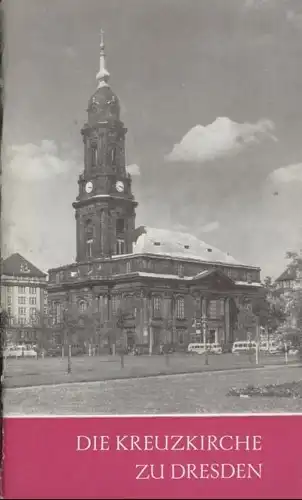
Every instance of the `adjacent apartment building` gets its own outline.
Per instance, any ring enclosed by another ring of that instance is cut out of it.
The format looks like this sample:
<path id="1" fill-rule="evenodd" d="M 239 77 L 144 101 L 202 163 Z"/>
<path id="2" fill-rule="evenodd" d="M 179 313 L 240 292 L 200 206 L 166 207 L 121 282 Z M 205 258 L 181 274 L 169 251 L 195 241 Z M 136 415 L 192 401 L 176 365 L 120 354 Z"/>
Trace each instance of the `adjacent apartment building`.
<path id="1" fill-rule="evenodd" d="M 9 322 L 6 339 L 6 343 L 23 344 L 33 344 L 41 342 L 47 314 L 47 293 L 46 289 L 47 275 L 18 253 L 14 253 L 6 259 L 2 261 L 1 268 L 1 306 L 9 314 Z"/>

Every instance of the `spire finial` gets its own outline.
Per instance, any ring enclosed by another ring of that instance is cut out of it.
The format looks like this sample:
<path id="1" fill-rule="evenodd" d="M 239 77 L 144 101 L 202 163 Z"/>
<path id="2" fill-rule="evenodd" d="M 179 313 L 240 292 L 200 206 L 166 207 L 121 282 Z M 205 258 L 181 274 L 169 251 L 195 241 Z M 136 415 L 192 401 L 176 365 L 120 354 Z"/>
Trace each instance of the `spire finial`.
<path id="1" fill-rule="evenodd" d="M 109 79 L 110 75 L 106 68 L 105 59 L 105 53 L 104 36 L 104 32 L 101 28 L 100 37 L 101 37 L 100 44 L 100 64 L 99 71 L 96 76 L 96 78 L 98 82 L 98 88 L 109 85 L 107 83 Z"/>

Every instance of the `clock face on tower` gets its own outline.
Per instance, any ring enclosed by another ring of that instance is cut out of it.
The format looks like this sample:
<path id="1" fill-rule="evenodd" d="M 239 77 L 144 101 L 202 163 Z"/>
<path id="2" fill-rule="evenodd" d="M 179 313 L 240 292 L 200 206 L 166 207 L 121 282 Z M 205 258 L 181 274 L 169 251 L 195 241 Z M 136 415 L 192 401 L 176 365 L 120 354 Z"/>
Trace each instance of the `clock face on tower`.
<path id="1" fill-rule="evenodd" d="M 85 188 L 86 193 L 88 193 L 88 194 L 92 192 L 93 188 L 93 185 L 91 181 L 90 181 L 86 183 Z"/>
<path id="2" fill-rule="evenodd" d="M 117 181 L 115 187 L 116 185 L 116 190 L 119 192 L 123 192 L 124 190 L 124 183 L 121 181 Z"/>

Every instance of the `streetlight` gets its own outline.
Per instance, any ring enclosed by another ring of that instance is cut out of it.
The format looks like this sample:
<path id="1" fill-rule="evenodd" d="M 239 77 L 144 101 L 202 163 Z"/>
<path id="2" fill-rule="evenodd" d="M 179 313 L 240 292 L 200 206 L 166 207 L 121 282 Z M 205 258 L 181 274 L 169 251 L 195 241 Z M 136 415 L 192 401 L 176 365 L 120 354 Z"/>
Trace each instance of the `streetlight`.
<path id="1" fill-rule="evenodd" d="M 71 372 L 71 348 L 69 334 L 70 320 L 69 316 L 70 294 L 68 293 L 66 297 L 66 300 L 65 305 L 63 309 L 63 317 L 64 339 L 64 345 L 67 345 L 68 350 L 67 351 L 67 373 L 70 374 Z"/>
<path id="2" fill-rule="evenodd" d="M 207 330 L 207 319 L 205 318 L 202 319 L 203 338 L 203 342 L 205 349 L 205 365 L 207 365 L 209 364 L 208 353 L 206 338 Z"/>

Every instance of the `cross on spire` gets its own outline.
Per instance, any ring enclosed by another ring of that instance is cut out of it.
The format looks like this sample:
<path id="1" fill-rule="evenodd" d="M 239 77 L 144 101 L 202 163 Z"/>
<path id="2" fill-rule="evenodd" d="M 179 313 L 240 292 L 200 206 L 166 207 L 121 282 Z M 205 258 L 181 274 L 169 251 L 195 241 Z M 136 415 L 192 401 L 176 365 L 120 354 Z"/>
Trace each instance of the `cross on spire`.
<path id="1" fill-rule="evenodd" d="M 101 28 L 100 37 L 101 37 L 100 44 L 100 62 L 99 71 L 96 76 L 96 78 L 98 82 L 98 88 L 105 86 L 108 86 L 108 79 L 109 81 L 110 74 L 106 68 L 105 51 L 104 36 L 104 32 Z"/>

